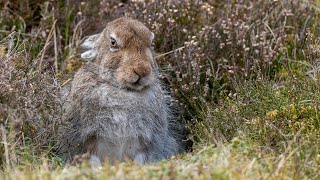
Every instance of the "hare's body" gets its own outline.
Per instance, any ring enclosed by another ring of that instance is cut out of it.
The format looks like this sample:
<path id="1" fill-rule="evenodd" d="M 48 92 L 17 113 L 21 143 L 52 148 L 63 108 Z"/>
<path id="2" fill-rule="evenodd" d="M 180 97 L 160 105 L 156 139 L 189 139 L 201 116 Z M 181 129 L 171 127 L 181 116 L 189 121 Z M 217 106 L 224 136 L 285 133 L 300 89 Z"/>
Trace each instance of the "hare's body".
<path id="1" fill-rule="evenodd" d="M 144 43 L 148 44 L 149 37 L 144 41 L 140 42 L 142 36 L 149 33 L 145 26 L 141 27 L 141 23 L 132 19 L 121 18 L 126 23 L 120 24 L 116 30 L 127 27 L 132 33 L 131 40 L 138 36 L 136 44 L 131 44 L 126 51 L 124 47 L 121 54 L 116 55 L 113 51 L 109 51 L 108 45 L 109 41 L 107 31 L 114 28 L 114 23 L 102 33 L 97 41 L 97 45 L 93 47 L 94 53 L 97 56 L 94 62 L 86 64 L 77 72 L 71 85 L 71 89 L 64 106 L 65 112 L 64 119 L 67 124 L 62 131 L 60 151 L 68 161 L 75 155 L 85 153 L 89 153 L 92 161 L 97 159 L 101 162 L 108 158 L 111 162 L 130 159 L 142 164 L 149 162 L 154 162 L 171 156 L 178 152 L 178 145 L 173 135 L 170 130 L 170 114 L 167 107 L 168 96 L 162 88 L 157 78 L 157 73 L 151 52 Z M 138 28 L 134 25 L 130 24 L 131 22 L 138 23 Z M 125 37 L 120 41 L 125 42 Z M 125 29 L 121 33 L 127 33 Z M 145 31 L 141 33 L 141 28 Z M 113 62 L 117 59 L 117 63 Z M 134 75 L 138 75 L 136 79 Z"/>

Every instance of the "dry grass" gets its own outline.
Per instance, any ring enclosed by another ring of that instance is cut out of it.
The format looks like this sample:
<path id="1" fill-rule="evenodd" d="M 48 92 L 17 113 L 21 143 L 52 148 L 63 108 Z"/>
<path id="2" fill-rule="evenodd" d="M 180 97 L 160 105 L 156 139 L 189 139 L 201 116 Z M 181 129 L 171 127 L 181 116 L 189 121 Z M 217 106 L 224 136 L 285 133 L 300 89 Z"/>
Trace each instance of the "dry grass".
<path id="1" fill-rule="evenodd" d="M 96 0 L 79 2 L 74 0 L 42 1 L 33 0 L 5 0 L 0 2 L 0 137 L 0 164 L 4 178 L 76 178 L 80 176 L 84 178 L 98 178 L 107 177 L 116 179 L 125 176 L 131 179 L 140 176 L 146 178 L 209 178 L 266 179 L 289 178 L 298 179 L 302 177 L 315 178 L 319 177 L 319 124 L 319 96 L 319 60 L 320 56 L 319 25 L 320 1 L 313 0 L 266 1 L 262 0 L 252 1 L 212 0 L 206 2 L 193 0 L 178 1 L 174 0 L 134 1 Z M 102 169 L 92 170 L 86 165 L 71 167 L 63 171 L 59 158 L 55 157 L 53 149 L 60 121 L 61 105 L 59 94 L 60 88 L 82 64 L 77 50 L 82 37 L 101 31 L 107 22 L 123 15 L 133 17 L 142 21 L 156 34 L 155 45 L 157 60 L 162 72 L 162 79 L 167 85 L 175 99 L 172 103 L 180 108 L 180 119 L 187 122 L 188 138 L 194 152 L 157 164 L 141 167 L 128 163 L 113 166 L 105 165 Z"/>
<path id="2" fill-rule="evenodd" d="M 30 57 L 26 45 L 27 41 L 20 42 L 15 32 L 1 41 L 1 45 L 8 48 L 4 53 L 0 54 L 0 113 L 2 140 L 2 144 L 0 151 L 5 156 L 1 156 L 1 165 L 16 166 L 25 161 L 36 162 L 38 157 L 45 151 L 49 151 L 57 135 L 57 126 L 60 120 L 61 106 L 59 95 L 59 84 L 49 71 L 41 73 L 37 70 L 39 59 L 34 59 Z"/>
<path id="3" fill-rule="evenodd" d="M 86 163 L 76 166 L 52 169 L 49 163 L 45 161 L 39 166 L 25 166 L 19 169 L 9 169 L 0 175 L 1 179 L 87 179 L 213 179 L 300 179 L 304 178 L 319 179 L 319 159 L 310 161 L 305 164 L 299 165 L 293 155 L 299 150 L 295 149 L 289 149 L 277 157 L 271 154 L 265 155 L 257 152 L 258 147 L 252 145 L 240 139 L 234 139 L 229 145 L 216 147 L 211 146 L 204 148 L 200 151 L 195 151 L 194 153 L 179 157 L 173 158 L 169 161 L 163 161 L 156 164 L 141 166 L 129 162 L 113 165 L 106 164 L 102 167 L 97 169 L 93 169 Z"/>

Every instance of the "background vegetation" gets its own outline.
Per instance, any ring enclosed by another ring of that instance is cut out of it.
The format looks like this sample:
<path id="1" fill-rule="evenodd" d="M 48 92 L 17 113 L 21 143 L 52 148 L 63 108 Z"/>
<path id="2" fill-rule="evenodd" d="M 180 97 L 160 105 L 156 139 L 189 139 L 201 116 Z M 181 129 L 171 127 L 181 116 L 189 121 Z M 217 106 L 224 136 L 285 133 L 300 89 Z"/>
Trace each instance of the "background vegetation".
<path id="1" fill-rule="evenodd" d="M 254 1 L 244 0 L 168 0 L 164 1 L 156 0 L 94 0 L 88 1 L 66 0 L 49 1 L 33 0 L 1 0 L 0 5 L 0 156 L 1 177 L 6 178 L 85 178 L 143 178 L 221 178 L 284 179 L 319 178 L 320 158 L 320 90 L 319 86 L 320 70 L 320 38 L 319 40 L 320 0 L 286 0 L 272 1 L 258 0 Z M 92 169 L 86 164 L 65 168 L 54 152 L 55 139 L 61 116 L 61 100 L 59 96 L 60 87 L 69 81 L 73 74 L 81 65 L 78 46 L 84 36 L 100 32 L 109 21 L 122 16 L 128 16 L 141 20 L 156 34 L 155 43 L 156 59 L 162 71 L 162 79 L 175 99 L 171 102 L 178 107 L 181 120 L 186 122 L 188 151 L 169 160 L 143 167 L 128 162 L 111 166 L 107 164 L 100 169 Z"/>

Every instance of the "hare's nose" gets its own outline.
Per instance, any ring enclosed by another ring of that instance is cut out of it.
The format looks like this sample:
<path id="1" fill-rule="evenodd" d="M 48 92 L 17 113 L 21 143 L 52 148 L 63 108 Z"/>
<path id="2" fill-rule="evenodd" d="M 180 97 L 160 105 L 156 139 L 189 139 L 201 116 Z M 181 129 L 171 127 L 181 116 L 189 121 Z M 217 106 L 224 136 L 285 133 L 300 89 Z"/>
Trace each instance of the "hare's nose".
<path id="1" fill-rule="evenodd" d="M 139 77 L 136 81 L 135 83 L 139 82 L 139 80 L 149 75 L 150 75 L 151 71 L 151 67 L 148 63 L 148 65 L 141 65 L 141 64 L 137 66 L 134 69 L 134 71 Z"/>

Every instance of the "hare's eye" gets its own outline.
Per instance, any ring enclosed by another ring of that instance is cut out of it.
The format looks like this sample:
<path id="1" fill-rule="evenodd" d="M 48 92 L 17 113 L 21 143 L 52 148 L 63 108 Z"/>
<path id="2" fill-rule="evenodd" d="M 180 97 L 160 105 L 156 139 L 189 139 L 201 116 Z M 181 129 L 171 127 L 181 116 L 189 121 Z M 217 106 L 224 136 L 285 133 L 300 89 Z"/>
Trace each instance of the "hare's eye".
<path id="1" fill-rule="evenodd" d="M 113 38 L 111 38 L 111 47 L 115 48 L 116 46 L 117 48 L 117 43 L 115 39 Z"/>
<path id="2" fill-rule="evenodd" d="M 120 50 L 119 49 L 116 39 L 115 39 L 111 37 L 110 41 L 111 40 L 110 44 L 111 42 L 110 46 L 110 50 L 113 52 L 118 51 L 116 50 Z"/>

